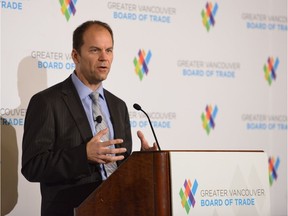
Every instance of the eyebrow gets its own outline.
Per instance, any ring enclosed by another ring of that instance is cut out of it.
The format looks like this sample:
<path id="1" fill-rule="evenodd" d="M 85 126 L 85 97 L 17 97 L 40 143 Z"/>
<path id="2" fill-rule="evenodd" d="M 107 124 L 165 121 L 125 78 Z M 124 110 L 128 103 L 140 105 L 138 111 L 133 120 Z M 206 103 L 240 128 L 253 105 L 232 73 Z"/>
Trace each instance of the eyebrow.
<path id="1" fill-rule="evenodd" d="M 93 46 L 93 45 L 88 48 L 90 49 L 96 49 L 94 48 L 99 49 L 101 50 L 101 48 L 96 46 Z M 112 47 L 109 47 L 104 50 L 110 49 L 113 49 L 113 45 Z"/>

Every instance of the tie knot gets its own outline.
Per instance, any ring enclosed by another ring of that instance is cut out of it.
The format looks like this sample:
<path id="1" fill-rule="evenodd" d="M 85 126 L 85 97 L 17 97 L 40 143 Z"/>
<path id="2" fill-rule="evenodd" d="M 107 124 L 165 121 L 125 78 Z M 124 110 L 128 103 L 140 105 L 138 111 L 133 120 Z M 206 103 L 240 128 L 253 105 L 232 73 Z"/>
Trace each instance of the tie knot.
<path id="1" fill-rule="evenodd" d="M 97 103 L 97 102 L 99 98 L 99 94 L 96 90 L 95 92 L 93 92 L 89 95 L 93 102 L 96 103 Z"/>

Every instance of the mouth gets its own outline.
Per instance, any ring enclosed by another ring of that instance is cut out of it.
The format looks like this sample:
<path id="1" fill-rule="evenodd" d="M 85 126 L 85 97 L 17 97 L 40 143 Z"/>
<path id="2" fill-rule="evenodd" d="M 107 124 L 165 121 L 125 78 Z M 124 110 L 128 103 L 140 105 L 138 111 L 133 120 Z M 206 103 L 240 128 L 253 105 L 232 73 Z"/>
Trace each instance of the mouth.
<path id="1" fill-rule="evenodd" d="M 102 72 L 106 72 L 105 73 L 110 69 L 106 66 L 102 65 L 103 66 L 98 66 L 98 70 Z"/>
<path id="2" fill-rule="evenodd" d="M 108 68 L 105 63 L 103 63 L 97 67 L 100 69 L 107 69 Z"/>
<path id="3" fill-rule="evenodd" d="M 108 67 L 106 66 L 99 66 L 99 68 L 103 68 L 104 69 Z"/>

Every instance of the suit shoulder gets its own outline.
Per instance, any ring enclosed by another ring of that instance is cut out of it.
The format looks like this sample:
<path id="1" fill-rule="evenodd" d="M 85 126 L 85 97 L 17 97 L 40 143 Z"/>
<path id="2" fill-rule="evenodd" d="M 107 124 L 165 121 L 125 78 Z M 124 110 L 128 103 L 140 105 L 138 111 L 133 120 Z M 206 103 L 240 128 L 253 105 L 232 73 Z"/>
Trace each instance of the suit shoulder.
<path id="1" fill-rule="evenodd" d="M 110 100 L 114 100 L 112 101 L 125 104 L 125 102 L 120 98 L 115 95 L 109 91 L 105 89 L 104 90 L 105 98 Z"/>

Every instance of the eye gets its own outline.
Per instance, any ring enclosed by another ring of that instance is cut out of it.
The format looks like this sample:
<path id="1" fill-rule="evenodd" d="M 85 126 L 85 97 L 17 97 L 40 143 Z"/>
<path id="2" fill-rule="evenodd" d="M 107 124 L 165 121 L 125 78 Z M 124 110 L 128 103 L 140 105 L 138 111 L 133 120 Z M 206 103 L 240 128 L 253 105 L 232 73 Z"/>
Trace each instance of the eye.
<path id="1" fill-rule="evenodd" d="M 90 52 L 95 53 L 99 52 L 99 49 L 97 48 L 92 48 L 91 47 Z"/>
<path id="2" fill-rule="evenodd" d="M 111 48 L 110 48 L 105 51 L 108 53 L 113 53 L 113 49 Z"/>

